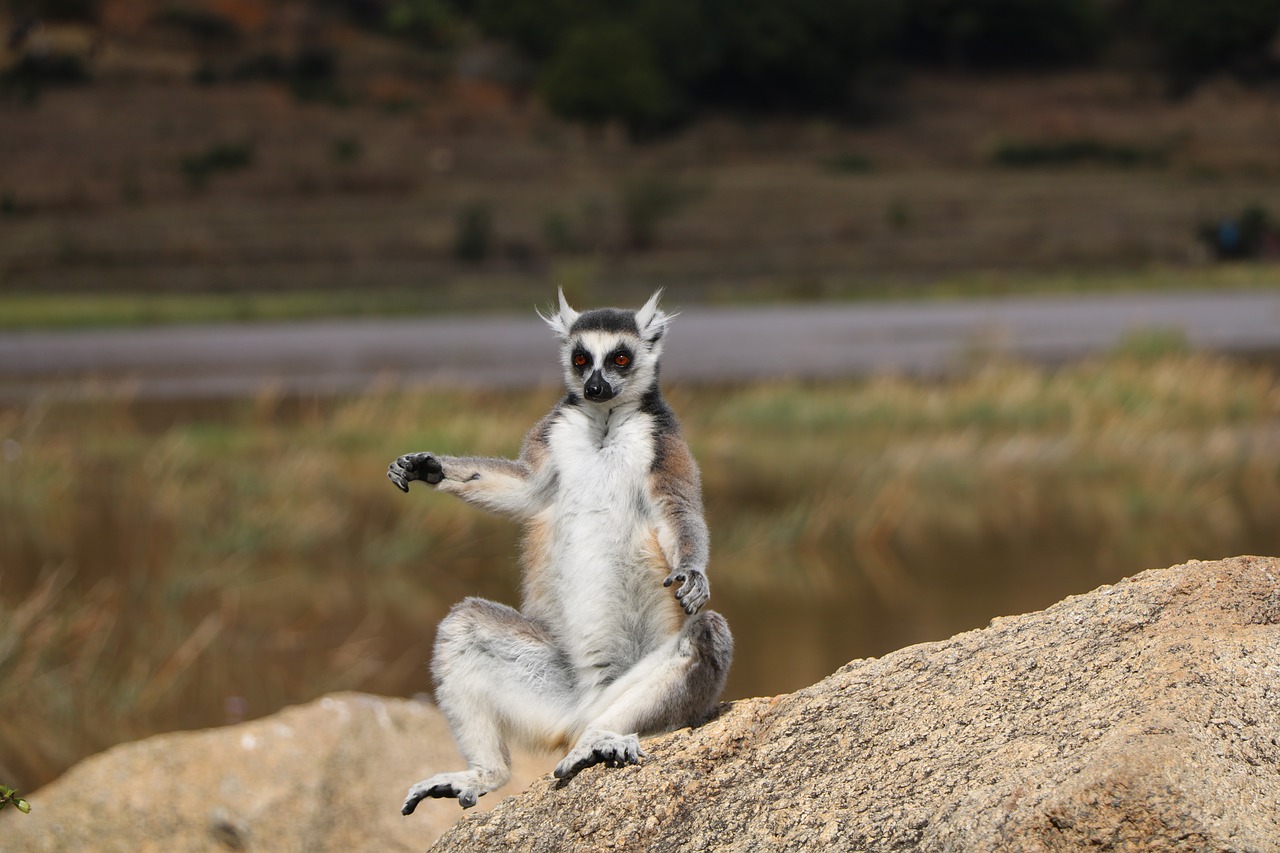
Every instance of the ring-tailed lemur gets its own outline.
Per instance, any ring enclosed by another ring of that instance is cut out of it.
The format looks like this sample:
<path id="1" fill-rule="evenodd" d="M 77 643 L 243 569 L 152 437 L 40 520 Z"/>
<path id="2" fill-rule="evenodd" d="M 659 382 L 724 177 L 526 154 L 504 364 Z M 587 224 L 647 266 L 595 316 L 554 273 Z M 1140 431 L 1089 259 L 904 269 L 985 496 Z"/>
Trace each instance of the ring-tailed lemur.
<path id="1" fill-rule="evenodd" d="M 658 389 L 658 363 L 670 317 L 658 308 L 658 292 L 639 310 L 599 309 L 576 313 L 560 293 L 558 311 L 542 317 L 561 339 L 567 396 L 527 434 L 518 460 L 409 454 L 393 461 L 387 475 L 402 491 L 418 479 L 488 510 L 508 514 L 526 522 L 521 610 L 473 597 L 456 605 L 438 628 L 432 664 L 437 698 L 469 767 L 464 771 L 439 774 L 411 786 L 401 812 L 407 815 L 426 797 L 455 797 L 465 809 L 510 778 L 508 740 L 537 748 L 569 750 L 554 772 L 564 779 L 597 762 L 619 767 L 644 757 L 638 737 L 703 721 L 718 701 L 732 658 L 733 641 L 724 617 L 701 609 L 708 599 L 708 534 L 703 514 L 698 470 L 674 416 Z"/>

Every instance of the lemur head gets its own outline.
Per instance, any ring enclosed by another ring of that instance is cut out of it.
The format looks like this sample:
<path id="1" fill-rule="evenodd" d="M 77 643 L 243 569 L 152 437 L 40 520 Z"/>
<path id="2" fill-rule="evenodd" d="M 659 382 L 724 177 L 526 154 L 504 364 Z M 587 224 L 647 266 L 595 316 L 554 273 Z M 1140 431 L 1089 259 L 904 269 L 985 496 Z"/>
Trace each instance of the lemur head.
<path id="1" fill-rule="evenodd" d="M 561 289 L 558 310 L 541 316 L 562 340 L 562 355 L 566 384 L 570 393 L 591 403 L 622 402 L 640 398 L 657 383 L 658 365 L 670 316 L 658 308 L 659 289 L 637 312 L 607 307 L 579 313 L 570 307 Z"/>

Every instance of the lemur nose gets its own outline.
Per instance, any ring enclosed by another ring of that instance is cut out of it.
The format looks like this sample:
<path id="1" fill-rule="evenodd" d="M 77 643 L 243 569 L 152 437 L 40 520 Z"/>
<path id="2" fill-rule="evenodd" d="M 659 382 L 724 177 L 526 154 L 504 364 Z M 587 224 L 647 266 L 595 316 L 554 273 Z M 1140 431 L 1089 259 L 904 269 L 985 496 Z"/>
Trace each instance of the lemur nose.
<path id="1" fill-rule="evenodd" d="M 588 378 L 584 386 L 584 393 L 587 399 L 595 401 L 607 400 L 612 396 L 613 390 L 607 381 L 604 380 L 601 371 L 595 370 Z"/>

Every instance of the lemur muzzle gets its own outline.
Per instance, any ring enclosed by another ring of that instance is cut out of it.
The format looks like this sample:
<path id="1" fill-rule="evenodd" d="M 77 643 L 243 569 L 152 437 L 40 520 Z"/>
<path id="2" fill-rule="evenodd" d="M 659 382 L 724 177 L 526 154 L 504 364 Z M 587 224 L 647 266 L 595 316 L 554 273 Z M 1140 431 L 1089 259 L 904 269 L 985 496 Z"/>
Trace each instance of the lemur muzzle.
<path id="1" fill-rule="evenodd" d="M 584 386 L 584 395 L 588 400 L 597 401 L 606 401 L 614 395 L 614 388 L 604 379 L 600 370 L 595 370 L 589 376 Z"/>

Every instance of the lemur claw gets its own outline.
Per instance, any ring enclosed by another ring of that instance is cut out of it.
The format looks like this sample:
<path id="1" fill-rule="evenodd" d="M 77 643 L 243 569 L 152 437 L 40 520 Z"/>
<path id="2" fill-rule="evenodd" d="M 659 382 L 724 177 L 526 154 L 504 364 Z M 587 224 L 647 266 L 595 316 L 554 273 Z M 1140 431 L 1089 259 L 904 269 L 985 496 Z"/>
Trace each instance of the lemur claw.
<path id="1" fill-rule="evenodd" d="M 710 595 L 709 583 L 704 573 L 696 570 L 691 569 L 670 574 L 663 582 L 663 587 L 669 587 L 677 581 L 681 584 L 675 593 L 675 597 L 688 615 L 695 615 L 709 599 Z"/>
<path id="2" fill-rule="evenodd" d="M 388 467 L 387 476 L 401 491 L 408 493 L 409 483 L 415 480 L 422 480 L 434 486 L 443 480 L 443 471 L 440 461 L 430 452 L 420 452 L 400 456 Z"/>
<path id="3" fill-rule="evenodd" d="M 620 767 L 630 764 L 637 764 L 649 755 L 641 748 L 637 734 L 623 735 L 606 733 L 590 744 L 577 746 L 558 764 L 554 771 L 554 776 L 559 779 L 569 779 L 585 768 L 598 764 L 603 764 L 609 767 Z"/>

